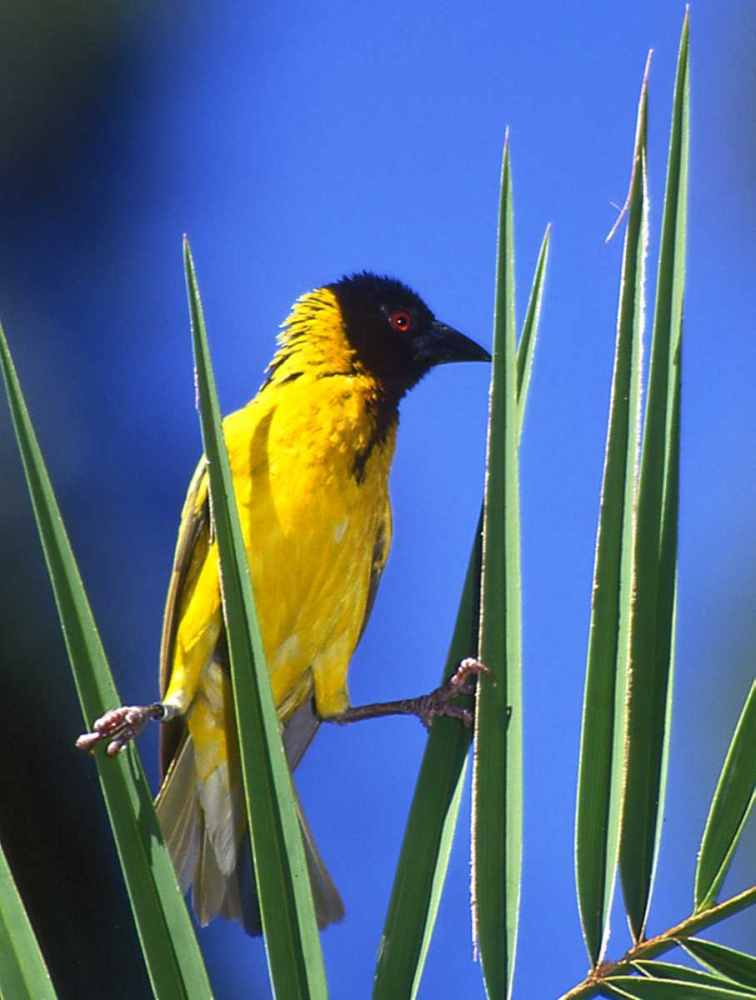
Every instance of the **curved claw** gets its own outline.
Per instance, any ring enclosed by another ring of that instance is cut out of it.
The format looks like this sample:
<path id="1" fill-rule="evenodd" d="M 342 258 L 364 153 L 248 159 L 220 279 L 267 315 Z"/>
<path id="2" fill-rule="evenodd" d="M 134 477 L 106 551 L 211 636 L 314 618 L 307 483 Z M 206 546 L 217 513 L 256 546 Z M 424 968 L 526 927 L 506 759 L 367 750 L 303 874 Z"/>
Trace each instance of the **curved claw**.
<path id="1" fill-rule="evenodd" d="M 100 742 L 108 742 L 106 752 L 108 756 L 115 756 L 123 751 L 128 743 L 136 738 L 143 730 L 150 719 L 164 722 L 168 715 L 168 707 L 159 702 L 148 706 L 122 706 L 108 711 L 94 722 L 92 731 L 79 736 L 75 744 L 78 749 L 91 753 Z"/>
<path id="2" fill-rule="evenodd" d="M 456 671 L 447 682 L 428 695 L 421 699 L 417 714 L 427 728 L 431 725 L 435 717 L 444 716 L 457 719 L 467 728 L 472 726 L 474 719 L 474 710 L 449 703 L 460 695 L 475 693 L 475 684 L 472 679 L 482 674 L 493 677 L 493 672 L 484 664 L 475 658 L 469 657 L 462 660 Z"/>
<path id="3" fill-rule="evenodd" d="M 456 671 L 445 685 L 456 694 L 472 694 L 475 690 L 475 685 L 471 683 L 471 678 L 476 678 L 482 674 L 494 678 L 493 671 L 479 660 L 472 657 L 467 657 L 461 661 Z"/>

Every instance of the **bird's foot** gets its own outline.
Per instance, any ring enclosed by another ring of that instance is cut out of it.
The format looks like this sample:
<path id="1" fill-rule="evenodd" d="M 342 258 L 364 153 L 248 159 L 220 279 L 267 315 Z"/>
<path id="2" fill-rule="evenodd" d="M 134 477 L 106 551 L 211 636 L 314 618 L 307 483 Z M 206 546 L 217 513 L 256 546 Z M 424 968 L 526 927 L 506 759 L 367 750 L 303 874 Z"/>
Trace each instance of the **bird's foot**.
<path id="1" fill-rule="evenodd" d="M 453 700 L 461 695 L 472 694 L 475 689 L 474 678 L 481 674 L 493 676 L 492 671 L 474 657 L 462 660 L 457 670 L 448 681 L 430 693 L 419 697 L 390 702 L 385 702 L 348 708 L 339 715 L 322 720 L 340 724 L 344 724 L 391 715 L 416 715 L 428 729 L 436 717 L 443 716 L 457 719 L 468 728 L 473 725 L 474 711 L 468 707 L 452 704 Z"/>
<path id="2" fill-rule="evenodd" d="M 163 722 L 176 715 L 171 706 L 158 702 L 147 706 L 122 706 L 109 710 L 94 722 L 92 731 L 79 736 L 76 742 L 77 748 L 91 753 L 100 742 L 107 742 L 107 756 L 115 756 L 124 750 L 128 743 L 135 739 L 143 730 L 150 719 Z"/>
<path id="3" fill-rule="evenodd" d="M 462 660 L 455 673 L 443 684 L 428 694 L 417 699 L 418 709 L 416 713 L 427 729 L 437 716 L 444 716 L 458 719 L 466 727 L 471 727 L 474 721 L 474 709 L 451 703 L 459 696 L 473 694 L 476 688 L 477 677 L 482 674 L 493 677 L 492 671 L 484 664 L 475 658 L 469 657 Z"/>

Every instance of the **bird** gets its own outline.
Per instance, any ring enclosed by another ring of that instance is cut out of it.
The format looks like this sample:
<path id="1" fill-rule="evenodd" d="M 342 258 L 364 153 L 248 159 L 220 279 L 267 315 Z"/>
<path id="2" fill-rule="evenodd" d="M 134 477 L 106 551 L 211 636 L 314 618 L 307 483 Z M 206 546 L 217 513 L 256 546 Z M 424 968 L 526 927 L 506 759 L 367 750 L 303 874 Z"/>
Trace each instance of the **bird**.
<path id="1" fill-rule="evenodd" d="M 365 271 L 350 274 L 299 297 L 280 329 L 276 351 L 258 393 L 246 406 L 225 418 L 223 426 L 274 700 L 290 769 L 294 771 L 323 721 L 345 722 L 392 712 L 416 713 L 428 724 L 437 713 L 465 719 L 465 712 L 451 703 L 472 667 L 467 663 L 456 680 L 422 698 L 371 706 L 350 706 L 348 668 L 370 615 L 391 545 L 392 529 L 389 477 L 395 447 L 401 399 L 433 368 L 444 363 L 491 360 L 487 350 L 437 318 L 417 293 L 396 279 Z M 161 722 L 161 785 L 155 806 L 182 892 L 192 889 L 193 908 L 202 926 L 218 915 L 239 921 L 250 935 L 262 933 L 245 812 L 222 609 L 217 545 L 213 533 L 207 466 L 203 456 L 193 476 L 183 508 L 166 604 L 160 659 L 160 701 L 148 706 L 126 706 L 108 711 L 76 744 L 87 751 L 104 741 L 109 755 L 121 752 L 152 718 Z M 342 920 L 345 908 L 297 803 L 319 928 Z"/>

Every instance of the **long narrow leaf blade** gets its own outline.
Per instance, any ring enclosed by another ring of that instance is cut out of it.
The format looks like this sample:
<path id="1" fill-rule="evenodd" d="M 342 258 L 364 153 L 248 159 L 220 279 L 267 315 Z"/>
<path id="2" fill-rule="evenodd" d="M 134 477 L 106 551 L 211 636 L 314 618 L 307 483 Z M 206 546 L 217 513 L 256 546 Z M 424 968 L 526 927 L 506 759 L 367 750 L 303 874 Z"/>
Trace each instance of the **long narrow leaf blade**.
<path id="1" fill-rule="evenodd" d="M 402 996 L 415 997 L 418 990 L 447 868 L 458 812 L 471 733 L 455 720 L 440 718 L 434 722 L 427 744 L 409 816 L 380 947 L 373 992 L 374 1000 L 390 1000 Z M 445 679 L 453 674 L 462 658 L 475 654 L 477 646 L 479 623 L 479 586 L 481 566 L 481 524 L 478 525 L 444 674 Z"/>
<path id="2" fill-rule="evenodd" d="M 203 442 L 208 462 L 214 526 L 218 542 L 237 725 L 258 892 L 271 981 L 276 995 L 282 998 L 325 998 L 327 993 L 320 942 L 290 773 L 287 765 L 268 674 L 225 443 L 198 287 L 189 245 L 185 242 L 184 251 Z"/>
<path id="3" fill-rule="evenodd" d="M 756 991 L 756 957 L 730 948 L 720 944 L 696 938 L 690 938 L 680 942 L 684 949 L 703 966 L 735 981 Z"/>
<path id="4" fill-rule="evenodd" d="M 96 755 L 100 781 L 149 977 L 156 996 L 204 999 L 211 996 L 209 982 L 186 908 L 179 891 L 170 858 L 165 848 L 138 753 L 134 748 L 114 759 Z M 88 723 L 119 702 L 101 642 L 20 387 L 2 327 L 0 325 L 0 359 L 16 435 L 84 719 Z"/>
<path id="5" fill-rule="evenodd" d="M 736 987 L 731 989 L 724 986 L 698 985 L 692 983 L 666 979 L 660 980 L 621 976 L 605 980 L 609 995 L 628 998 L 632 1000 L 744 1000 L 744 994 Z"/>
<path id="6" fill-rule="evenodd" d="M 750 988 L 736 983 L 724 976 L 710 972 L 705 972 L 676 964 L 660 961 L 639 961 L 632 964 L 643 974 L 655 979 L 666 979 L 706 986 L 710 986 L 732 990 L 739 991 L 744 995 L 756 999 L 756 997 Z"/>
<path id="7" fill-rule="evenodd" d="M 507 997 L 511 991 L 517 935 L 520 892 L 522 847 L 522 740 L 520 563 L 517 382 L 515 334 L 513 224 L 509 148 L 506 142 L 503 156 L 496 283 L 496 300 L 484 518 L 481 611 L 480 659 L 493 671 L 493 677 L 482 676 L 478 684 L 473 782 L 473 892 L 474 924 L 487 992 L 490 997 Z"/>
<path id="8" fill-rule="evenodd" d="M 47 967 L 3 851 L 0 844 L 0 996 L 22 1000 L 55 1000 L 56 994 Z"/>
<path id="9" fill-rule="evenodd" d="M 695 910 L 699 911 L 710 906 L 715 902 L 741 834 L 756 799 L 756 681 L 754 681 L 739 720 L 716 787 L 704 833 L 698 860 L 695 881 Z"/>
<path id="10" fill-rule="evenodd" d="M 472 733 L 450 720 L 438 719 L 429 736 L 409 815 L 380 947 L 373 992 L 374 1000 L 391 1000 L 398 996 L 416 996 L 420 983 L 446 873 L 458 814 L 466 759 Z M 455 628 L 442 680 L 446 681 L 455 671 L 461 659 L 474 654 L 478 646 L 481 562 L 482 558 L 482 514 L 471 550 L 468 570 L 458 610 Z M 521 436 L 540 319 L 540 309 L 547 267 L 550 231 L 547 227 L 540 249 L 517 355 L 519 430 Z"/>
<path id="11" fill-rule="evenodd" d="M 620 867 L 626 910 L 635 941 L 644 937 L 658 850 L 666 782 L 674 649 L 681 381 L 680 383 L 687 204 L 689 98 L 688 53 L 688 18 L 686 14 L 681 41 L 675 89 L 657 287 L 648 394 L 645 415 L 639 490 L 635 564 L 636 586 L 631 637 L 631 674 L 628 716 L 627 775 L 621 834 Z"/>
<path id="12" fill-rule="evenodd" d="M 647 62 L 639 103 L 632 177 L 628 202 L 628 223 L 624 246 L 614 369 L 595 562 L 589 644 L 585 687 L 576 816 L 576 879 L 581 922 L 591 965 L 599 964 L 606 944 L 618 856 L 622 784 L 623 780 L 630 614 L 633 585 L 633 551 L 635 536 L 635 496 L 638 456 L 648 203 L 646 177 L 647 94 L 649 66 Z"/>
<path id="13" fill-rule="evenodd" d="M 519 420 L 518 425 L 518 441 L 522 433 L 537 338 L 540 321 L 543 293 L 549 254 L 551 228 L 549 224 L 544 234 L 540 248 L 530 292 L 529 301 L 517 351 L 517 392 Z"/>

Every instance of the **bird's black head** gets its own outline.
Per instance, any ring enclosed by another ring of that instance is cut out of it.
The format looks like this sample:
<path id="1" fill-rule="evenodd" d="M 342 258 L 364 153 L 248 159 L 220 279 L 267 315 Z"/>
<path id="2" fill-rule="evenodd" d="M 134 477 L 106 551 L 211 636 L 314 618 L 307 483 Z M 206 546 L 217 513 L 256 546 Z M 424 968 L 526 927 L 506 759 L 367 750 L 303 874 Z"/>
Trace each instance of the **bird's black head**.
<path id="1" fill-rule="evenodd" d="M 397 401 L 433 367 L 439 364 L 462 361 L 489 361 L 490 354 L 466 336 L 438 321 L 420 297 L 403 283 L 393 279 L 363 272 L 345 277 L 327 287 L 336 297 L 341 311 L 346 335 L 360 362 L 381 384 L 388 395 Z"/>

